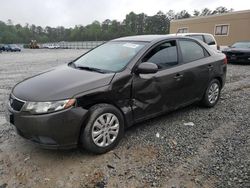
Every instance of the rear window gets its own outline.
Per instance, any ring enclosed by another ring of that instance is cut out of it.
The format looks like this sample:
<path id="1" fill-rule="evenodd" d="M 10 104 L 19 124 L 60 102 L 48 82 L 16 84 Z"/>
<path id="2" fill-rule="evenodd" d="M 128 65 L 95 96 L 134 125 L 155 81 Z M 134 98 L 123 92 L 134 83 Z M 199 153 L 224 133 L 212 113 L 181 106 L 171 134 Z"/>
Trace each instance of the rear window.
<path id="1" fill-rule="evenodd" d="M 205 41 L 208 45 L 215 45 L 216 44 L 214 38 L 212 36 L 208 35 L 204 35 Z"/>
<path id="2" fill-rule="evenodd" d="M 201 35 L 187 35 L 187 36 L 200 40 L 204 42 L 203 36 Z"/>
<path id="3" fill-rule="evenodd" d="M 180 40 L 179 42 L 182 55 L 183 59 L 183 62 L 186 63 L 190 62 L 206 57 L 206 55 L 203 48 L 200 45 L 193 41 L 189 40 Z"/>

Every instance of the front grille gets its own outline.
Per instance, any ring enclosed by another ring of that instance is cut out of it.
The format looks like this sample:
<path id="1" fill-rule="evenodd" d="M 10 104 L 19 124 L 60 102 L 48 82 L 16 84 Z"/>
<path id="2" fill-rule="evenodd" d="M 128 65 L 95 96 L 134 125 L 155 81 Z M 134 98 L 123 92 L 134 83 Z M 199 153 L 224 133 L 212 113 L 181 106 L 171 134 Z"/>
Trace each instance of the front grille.
<path id="1" fill-rule="evenodd" d="M 11 108 L 15 110 L 16 111 L 20 111 L 25 103 L 26 102 L 22 101 L 11 95 L 10 94 L 10 99 L 9 100 Z"/>

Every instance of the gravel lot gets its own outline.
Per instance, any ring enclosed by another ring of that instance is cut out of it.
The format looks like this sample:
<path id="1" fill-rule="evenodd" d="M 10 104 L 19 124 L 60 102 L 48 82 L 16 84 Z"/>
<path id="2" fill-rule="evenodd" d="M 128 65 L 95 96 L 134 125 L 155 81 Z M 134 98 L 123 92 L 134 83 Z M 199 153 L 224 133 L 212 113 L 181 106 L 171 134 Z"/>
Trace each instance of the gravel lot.
<path id="1" fill-rule="evenodd" d="M 52 67 L 68 62 L 83 53 L 83 50 L 25 50 L 20 53 L 0 53 L 0 187 L 46 187 L 131 187 L 250 187 L 250 119 L 249 115 L 250 107 L 250 65 L 228 65 L 227 83 L 222 93 L 220 102 L 212 109 L 201 108 L 196 104 L 171 113 L 134 126 L 126 131 L 125 136 L 116 149 L 104 155 L 94 155 L 78 149 L 67 151 L 44 150 L 20 138 L 6 122 L 4 118 L 4 102 L 12 87 L 19 81 Z M 188 122 L 194 122 L 187 126 Z"/>

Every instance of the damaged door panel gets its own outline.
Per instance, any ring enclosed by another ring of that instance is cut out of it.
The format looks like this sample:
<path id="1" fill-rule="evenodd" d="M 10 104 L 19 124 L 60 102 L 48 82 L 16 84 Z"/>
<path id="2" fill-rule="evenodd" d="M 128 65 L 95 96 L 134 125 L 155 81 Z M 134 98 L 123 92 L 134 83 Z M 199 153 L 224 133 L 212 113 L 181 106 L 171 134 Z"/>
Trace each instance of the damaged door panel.
<path id="1" fill-rule="evenodd" d="M 183 85 L 183 80 L 182 76 L 176 68 L 178 65 L 178 61 L 176 41 L 174 40 L 162 42 L 164 43 L 159 44 L 152 49 L 142 58 L 142 62 L 148 62 L 155 63 L 158 67 L 158 72 L 154 74 L 135 74 L 133 78 L 132 94 L 133 100 L 133 110 L 134 116 L 136 121 L 143 119 L 168 110 L 172 108 L 174 104 L 179 104 L 179 92 Z"/>
<path id="2" fill-rule="evenodd" d="M 177 67 L 174 68 L 160 71 L 153 75 L 135 75 L 133 79 L 133 87 L 132 91 L 133 103 L 133 110 L 134 116 L 136 121 L 139 121 L 145 118 L 156 115 L 156 114 L 174 109 L 178 106 L 182 105 L 183 102 L 186 102 L 187 97 L 184 94 L 188 95 L 187 89 L 192 83 L 192 77 L 187 77 L 185 78 L 183 73 L 179 71 Z M 182 74 L 183 76 L 177 76 Z"/>

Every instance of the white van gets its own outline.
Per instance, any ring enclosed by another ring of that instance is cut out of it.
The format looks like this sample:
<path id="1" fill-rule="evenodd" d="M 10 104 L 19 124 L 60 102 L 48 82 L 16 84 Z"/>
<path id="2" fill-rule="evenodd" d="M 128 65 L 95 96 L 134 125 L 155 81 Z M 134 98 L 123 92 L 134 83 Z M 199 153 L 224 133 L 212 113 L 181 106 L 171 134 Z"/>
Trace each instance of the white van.
<path id="1" fill-rule="evenodd" d="M 175 35 L 183 36 L 187 36 L 198 39 L 204 42 L 214 49 L 216 50 L 220 50 L 220 48 L 217 44 L 217 43 L 213 35 L 208 33 L 178 33 Z"/>

